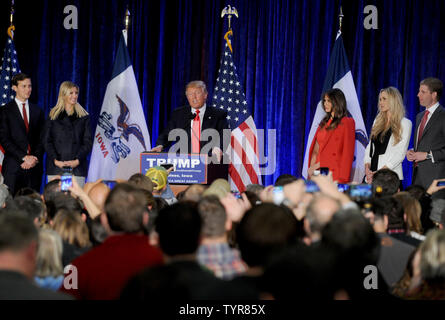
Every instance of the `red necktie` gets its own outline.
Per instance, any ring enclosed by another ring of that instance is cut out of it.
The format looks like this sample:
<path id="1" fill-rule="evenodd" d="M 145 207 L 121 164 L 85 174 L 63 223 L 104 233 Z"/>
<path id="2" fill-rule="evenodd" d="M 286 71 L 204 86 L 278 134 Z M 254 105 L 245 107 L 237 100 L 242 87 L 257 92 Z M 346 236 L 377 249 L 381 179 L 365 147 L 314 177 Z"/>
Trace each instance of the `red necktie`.
<path id="1" fill-rule="evenodd" d="M 199 113 L 201 111 L 197 110 L 196 111 L 196 115 L 194 119 L 193 118 L 192 133 L 192 153 L 200 153 L 200 134 L 201 128 Z"/>
<path id="2" fill-rule="evenodd" d="M 422 136 L 425 126 L 426 123 L 428 118 L 429 112 L 430 111 L 426 110 L 422 119 L 421 122 L 418 133 L 417 142 L 416 146 L 418 147 L 418 145 Z"/>
<path id="3" fill-rule="evenodd" d="M 26 131 L 28 134 L 29 130 L 29 124 L 25 105 L 27 104 L 23 103 L 22 106 L 23 115 Z M 28 154 L 30 154 L 30 146 L 28 143 Z"/>

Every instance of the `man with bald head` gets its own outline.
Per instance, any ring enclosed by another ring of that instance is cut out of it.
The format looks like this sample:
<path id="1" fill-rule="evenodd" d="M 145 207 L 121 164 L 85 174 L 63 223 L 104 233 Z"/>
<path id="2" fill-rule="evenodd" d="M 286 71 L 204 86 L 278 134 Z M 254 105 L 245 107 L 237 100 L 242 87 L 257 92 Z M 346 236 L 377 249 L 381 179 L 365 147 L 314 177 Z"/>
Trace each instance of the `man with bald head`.
<path id="1" fill-rule="evenodd" d="M 103 183 L 98 183 L 92 187 L 88 193 L 88 195 L 92 201 L 102 213 L 104 210 L 105 201 L 110 191 L 109 187 Z"/>
<path id="2" fill-rule="evenodd" d="M 335 213 L 342 207 L 339 201 L 327 195 L 323 194 L 319 194 L 312 199 L 306 210 L 306 217 L 304 223 L 304 228 L 307 235 L 306 241 L 311 244 L 318 243 L 321 239 L 321 234 L 324 227 L 332 218 Z"/>

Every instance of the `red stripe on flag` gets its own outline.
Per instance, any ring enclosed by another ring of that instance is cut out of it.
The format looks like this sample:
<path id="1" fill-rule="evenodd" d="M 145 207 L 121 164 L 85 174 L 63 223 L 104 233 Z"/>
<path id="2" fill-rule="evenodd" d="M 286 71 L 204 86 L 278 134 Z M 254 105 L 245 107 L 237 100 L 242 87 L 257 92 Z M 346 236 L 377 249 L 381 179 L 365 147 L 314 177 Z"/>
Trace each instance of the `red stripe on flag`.
<path id="1" fill-rule="evenodd" d="M 257 159 L 259 159 L 258 151 L 257 138 L 253 131 L 252 130 L 245 121 L 239 127 L 242 132 L 249 142 L 256 155 Z"/>
<path id="2" fill-rule="evenodd" d="M 239 143 L 237 139 L 232 135 L 231 144 L 232 147 L 238 155 L 241 160 L 242 164 L 250 178 L 250 179 L 253 184 L 257 184 L 258 182 L 258 177 L 251 163 L 247 163 L 247 159 L 248 159 L 247 155 L 245 151 Z"/>
<path id="3" fill-rule="evenodd" d="M 229 174 L 232 180 L 235 184 L 236 185 L 239 192 L 244 192 L 246 187 L 239 173 L 235 167 L 231 163 L 229 166 Z"/>

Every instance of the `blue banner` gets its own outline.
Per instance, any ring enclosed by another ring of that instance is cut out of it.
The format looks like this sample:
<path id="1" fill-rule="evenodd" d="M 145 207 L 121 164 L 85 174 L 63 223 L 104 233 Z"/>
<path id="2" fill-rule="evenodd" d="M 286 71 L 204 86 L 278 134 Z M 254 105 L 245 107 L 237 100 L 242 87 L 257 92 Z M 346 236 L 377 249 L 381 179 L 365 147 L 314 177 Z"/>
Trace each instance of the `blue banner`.
<path id="1" fill-rule="evenodd" d="M 184 154 L 171 156 L 167 153 L 141 153 L 140 166 L 140 172 L 145 175 L 148 169 L 155 166 L 161 166 L 167 164 L 173 164 L 174 170 L 169 174 L 168 179 L 169 184 L 207 184 L 207 178 L 208 174 L 207 169 L 207 156 Z"/>

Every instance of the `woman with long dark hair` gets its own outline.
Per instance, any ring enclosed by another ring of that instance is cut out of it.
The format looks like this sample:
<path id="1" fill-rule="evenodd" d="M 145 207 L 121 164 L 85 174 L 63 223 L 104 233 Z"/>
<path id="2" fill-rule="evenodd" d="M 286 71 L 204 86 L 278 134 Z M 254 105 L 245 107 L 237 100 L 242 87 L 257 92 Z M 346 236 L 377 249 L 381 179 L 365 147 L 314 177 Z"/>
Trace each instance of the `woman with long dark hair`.
<path id="1" fill-rule="evenodd" d="M 322 167 L 328 167 L 333 176 L 334 180 L 340 183 L 346 183 L 350 182 L 351 170 L 354 157 L 355 145 L 355 123 L 353 119 L 347 115 L 346 99 L 343 92 L 339 89 L 335 88 L 325 92 L 322 96 L 322 104 L 326 115 L 320 123 L 311 145 L 309 155 L 309 166 L 308 173 L 309 177 L 313 175 L 314 171 Z"/>

